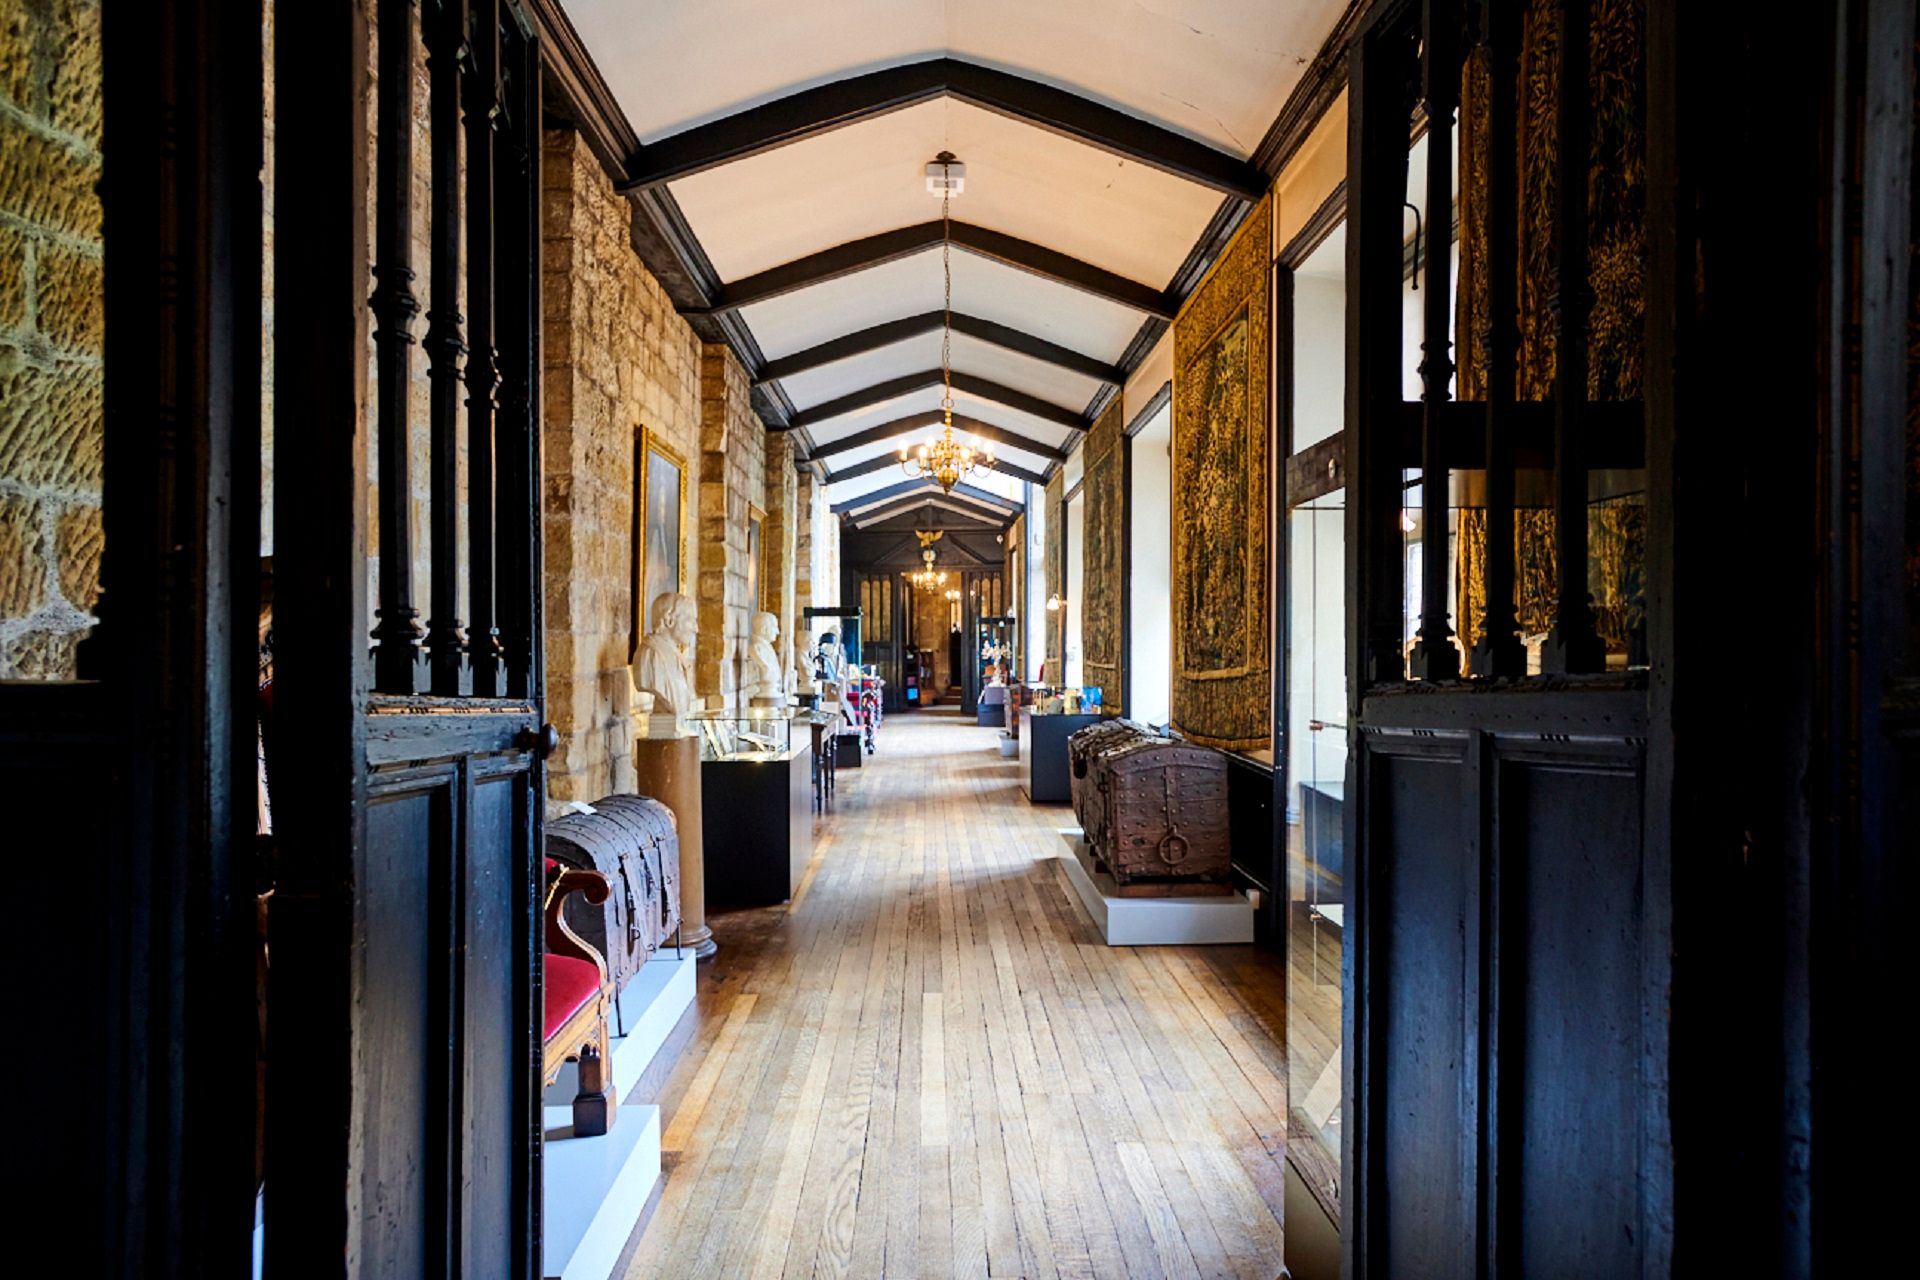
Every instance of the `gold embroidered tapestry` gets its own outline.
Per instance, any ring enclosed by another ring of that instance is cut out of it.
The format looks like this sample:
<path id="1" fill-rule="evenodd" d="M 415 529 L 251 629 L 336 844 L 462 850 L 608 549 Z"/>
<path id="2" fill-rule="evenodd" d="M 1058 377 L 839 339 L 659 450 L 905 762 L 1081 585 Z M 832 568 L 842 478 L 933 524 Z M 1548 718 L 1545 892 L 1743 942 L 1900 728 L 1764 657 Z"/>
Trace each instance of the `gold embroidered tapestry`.
<path id="1" fill-rule="evenodd" d="M 1197 742 L 1234 749 L 1265 749 L 1271 745 L 1271 588 L 1268 557 L 1268 432 L 1271 314 L 1271 197 L 1259 203 L 1175 320 L 1172 439 L 1173 535 L 1172 553 L 1173 721 L 1178 729 Z"/>
<path id="2" fill-rule="evenodd" d="M 1085 539 L 1081 604 L 1084 684 L 1101 688 L 1104 709 L 1123 714 L 1123 604 L 1125 588 L 1124 523 L 1126 505 L 1122 400 L 1117 395 L 1089 430 L 1084 443 Z"/>
<path id="3" fill-rule="evenodd" d="M 1043 532 L 1045 555 L 1045 589 L 1049 596 L 1066 596 L 1065 519 L 1064 503 L 1065 481 L 1063 468 L 1047 484 L 1044 491 L 1045 510 Z M 1057 686 L 1064 681 L 1064 640 L 1065 608 L 1078 608 L 1080 602 L 1068 600 L 1062 609 L 1047 611 L 1045 615 L 1045 682 Z"/>

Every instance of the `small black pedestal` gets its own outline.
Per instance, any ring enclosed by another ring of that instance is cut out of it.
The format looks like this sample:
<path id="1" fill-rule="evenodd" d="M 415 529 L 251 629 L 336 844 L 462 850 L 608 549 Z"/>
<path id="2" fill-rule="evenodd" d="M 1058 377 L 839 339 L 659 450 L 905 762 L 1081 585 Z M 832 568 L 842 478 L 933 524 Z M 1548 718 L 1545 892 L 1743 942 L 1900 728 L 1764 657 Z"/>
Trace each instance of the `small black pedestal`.
<path id="1" fill-rule="evenodd" d="M 835 762 L 837 768 L 861 768 L 863 763 L 862 733 L 856 732 L 839 732 L 834 735 Z"/>
<path id="2" fill-rule="evenodd" d="M 812 855 L 811 778 L 811 743 L 773 758 L 702 761 L 704 860 L 707 904 L 734 906 L 766 905 L 790 900 Z"/>
<path id="3" fill-rule="evenodd" d="M 1067 739 L 1074 732 L 1100 722 L 1104 718 L 1096 714 L 1028 714 L 1020 717 L 1021 754 L 1023 763 L 1020 773 L 1022 789 L 1032 803 L 1067 803 L 1071 800 Z"/>
<path id="4" fill-rule="evenodd" d="M 976 708 L 976 724 L 981 727 L 1005 727 L 1005 702 L 990 704 L 982 702 Z"/>

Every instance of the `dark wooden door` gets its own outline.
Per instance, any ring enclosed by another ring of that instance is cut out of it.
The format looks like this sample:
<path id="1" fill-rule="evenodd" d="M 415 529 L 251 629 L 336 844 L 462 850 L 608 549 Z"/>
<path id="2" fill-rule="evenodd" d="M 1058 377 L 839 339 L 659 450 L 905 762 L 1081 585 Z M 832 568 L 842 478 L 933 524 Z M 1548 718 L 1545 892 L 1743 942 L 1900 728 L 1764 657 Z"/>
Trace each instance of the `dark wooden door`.
<path id="1" fill-rule="evenodd" d="M 1528 6 L 1380 3 L 1357 38 L 1351 68 L 1348 194 L 1348 719 L 1343 1238 L 1354 1277 L 1635 1276 L 1667 1274 L 1673 1209 L 1666 1088 L 1669 866 L 1646 834 L 1650 673 L 1643 649 L 1603 642 L 1591 593 L 1589 528 L 1625 527 L 1622 580 L 1635 580 L 1631 531 L 1646 529 L 1645 507 L 1595 514 L 1600 476 L 1629 475 L 1644 505 L 1646 458 L 1637 382 L 1599 361 L 1638 362 L 1640 332 L 1588 319 L 1603 283 L 1589 268 L 1589 231 L 1619 253 L 1642 251 L 1645 225 L 1610 225 L 1606 206 L 1588 207 L 1589 139 L 1595 126 L 1586 63 L 1596 2 L 1565 0 Z M 1485 153 L 1463 144 L 1461 286 L 1467 304 L 1457 325 L 1447 260 L 1456 126 L 1470 111 Z M 1522 175 L 1519 120 L 1539 131 L 1543 99 L 1519 93 L 1523 46 L 1535 59 L 1550 41 L 1566 53 L 1556 72 L 1541 72 L 1554 127 Z M 1409 188 L 1409 137 L 1416 109 L 1424 126 L 1425 184 Z M 1550 249 L 1550 280 L 1520 253 L 1519 209 L 1529 235 Z M 1403 209 L 1425 210 L 1431 241 L 1409 241 Z M 1401 341 L 1408 306 L 1421 311 L 1417 353 Z M 1515 563 L 1548 567 L 1516 592 Z M 1419 369 L 1420 398 L 1402 392 L 1406 369 Z M 1557 359 L 1537 356 L 1550 328 Z"/>
<path id="2" fill-rule="evenodd" d="M 0 348 L 6 366 L 4 480 L 63 484 L 72 500 L 58 505 L 62 569 L 87 577 L 68 541 L 78 529 L 85 552 L 88 491 L 98 484 L 100 600 L 66 582 L 69 602 L 100 620 L 73 655 L 74 634 L 10 633 L 5 640 L 17 679 L 0 679 L 0 798 L 9 863 L 0 1006 L 9 1048 L 0 1080 L 16 1104 L 0 1184 L 21 1267 L 78 1275 L 245 1276 L 253 1197 L 252 730 L 234 708 L 252 705 L 259 437 L 260 8 L 208 0 L 156 2 L 38 11 L 6 37 L 16 115 L 0 131 L 11 180 L 16 157 L 48 156 L 62 177 L 8 181 L 9 256 L 39 239 L 43 334 L 64 318 L 65 366 L 10 331 Z M 12 537 L 0 553 L 10 604 L 40 563 L 38 540 Z M 49 287 L 53 262 L 101 270 L 105 302 L 91 285 L 59 297 Z M 70 346 L 96 324 L 104 331 L 104 357 L 74 362 Z M 27 83 L 56 85 L 53 110 L 18 92 Z M 9 484 L 9 512 L 43 513 Z M 96 90 L 105 115 L 98 135 L 89 113 Z M 100 231 L 90 207 L 98 180 Z"/>
<path id="3" fill-rule="evenodd" d="M 381 0 L 376 9 L 378 102 L 371 155 L 365 108 L 369 35 L 363 10 L 350 6 L 282 6 L 277 27 L 276 683 L 272 784 L 280 863 L 272 915 L 266 1235 L 267 1274 L 536 1276 L 540 1237 L 540 837 L 546 749 L 540 670 L 538 451 L 539 72 L 536 43 L 512 6 L 493 0 Z M 415 315 L 423 310 L 427 412 L 414 410 Z M 424 244 L 416 244 L 415 184 L 429 193 Z M 409 473 L 420 440 L 429 464 L 425 487 Z M 371 399 L 364 390 L 369 339 L 377 354 Z M 427 101 L 414 101 L 423 50 Z"/>

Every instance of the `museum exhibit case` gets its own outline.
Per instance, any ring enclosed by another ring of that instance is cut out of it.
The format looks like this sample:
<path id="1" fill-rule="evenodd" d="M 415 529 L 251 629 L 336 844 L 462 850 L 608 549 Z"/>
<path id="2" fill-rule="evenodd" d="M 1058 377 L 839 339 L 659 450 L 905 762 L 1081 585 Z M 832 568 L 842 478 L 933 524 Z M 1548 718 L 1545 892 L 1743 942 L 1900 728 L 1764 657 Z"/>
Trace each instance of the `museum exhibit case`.
<path id="1" fill-rule="evenodd" d="M 975 669 L 979 674 L 980 691 L 975 706 L 976 723 L 982 726 L 1001 727 L 1006 724 L 1006 688 L 1017 670 L 1015 644 L 1016 628 L 1012 616 L 980 616 L 975 622 L 972 644 Z"/>
<path id="2" fill-rule="evenodd" d="M 1018 717 L 1019 755 L 1023 762 L 1019 772 L 1021 789 L 1030 802 L 1037 804 L 1068 804 L 1071 798 L 1068 740 L 1075 732 L 1100 723 L 1103 717 L 1097 714 L 1040 709 L 1043 701 L 1038 701 Z M 1044 701 L 1056 708 L 1063 703 L 1057 696 Z"/>
<path id="3" fill-rule="evenodd" d="M 698 711 L 688 718 L 699 733 L 703 798 L 703 829 L 707 897 L 710 904 L 734 906 L 766 905 L 786 901 L 797 887 L 812 853 L 813 755 L 811 714 L 783 707 Z"/>

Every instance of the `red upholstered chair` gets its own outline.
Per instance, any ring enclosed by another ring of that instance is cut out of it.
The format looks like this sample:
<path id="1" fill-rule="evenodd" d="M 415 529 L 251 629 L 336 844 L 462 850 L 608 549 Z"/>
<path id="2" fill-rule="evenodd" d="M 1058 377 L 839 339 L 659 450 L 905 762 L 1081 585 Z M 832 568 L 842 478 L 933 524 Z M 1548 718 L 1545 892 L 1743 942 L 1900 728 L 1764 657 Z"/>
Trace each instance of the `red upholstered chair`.
<path id="1" fill-rule="evenodd" d="M 610 977 L 603 957 L 568 928 L 562 916 L 563 903 L 572 892 L 583 892 L 591 903 L 603 903 L 611 891 L 605 877 L 596 871 L 566 868 L 550 858 L 546 862 L 548 889 L 545 911 L 546 954 L 544 960 L 544 1084 L 553 1085 L 566 1061 L 578 1060 L 580 1086 L 572 1105 L 575 1136 L 603 1136 L 613 1122 L 617 1104 L 608 1074 L 610 1067 L 609 1015 L 613 996 Z"/>

